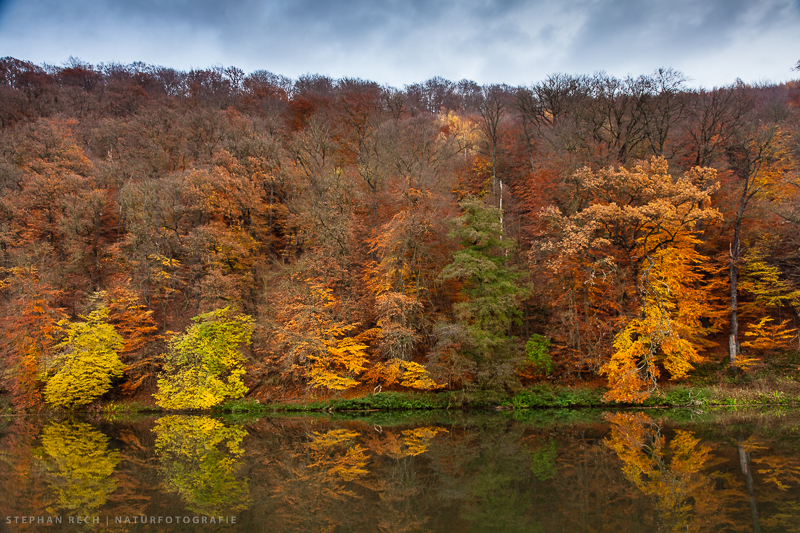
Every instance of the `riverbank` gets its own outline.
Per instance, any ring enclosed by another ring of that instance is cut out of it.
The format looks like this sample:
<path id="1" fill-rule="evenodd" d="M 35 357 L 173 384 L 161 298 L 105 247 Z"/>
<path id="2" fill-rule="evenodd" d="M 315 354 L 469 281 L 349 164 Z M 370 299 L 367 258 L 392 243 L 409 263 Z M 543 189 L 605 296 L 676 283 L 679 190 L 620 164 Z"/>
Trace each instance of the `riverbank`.
<path id="1" fill-rule="evenodd" d="M 263 404 L 246 399 L 223 404 L 216 409 L 223 412 L 284 411 L 416 410 L 421 409 L 494 409 L 632 408 L 698 407 L 703 406 L 800 405 L 800 385 L 795 391 L 793 387 L 699 387 L 679 386 L 665 387 L 640 404 L 610 402 L 602 401 L 607 389 L 600 387 L 584 388 L 550 385 L 536 385 L 513 394 L 491 391 L 457 391 L 433 393 L 384 392 L 351 399 L 331 399 L 310 401 Z"/>
<path id="2" fill-rule="evenodd" d="M 800 382 L 788 381 L 702 386 L 676 385 L 663 387 L 640 404 L 609 402 L 602 400 L 607 388 L 540 384 L 521 389 L 512 394 L 501 391 L 381 392 L 354 398 L 308 398 L 277 402 L 263 402 L 250 398 L 228 401 L 209 410 L 196 412 L 266 414 L 270 412 L 308 412 L 416 410 L 463 410 L 484 409 L 507 410 L 585 408 L 651 408 L 725 406 L 750 406 L 767 405 L 800 406 Z M 97 402 L 86 411 L 112 415 L 117 414 L 170 412 L 152 404 L 129 400 Z M 0 398 L 0 414 L 19 414 L 13 408 L 7 398 Z M 188 413 L 196 411 L 177 411 Z"/>

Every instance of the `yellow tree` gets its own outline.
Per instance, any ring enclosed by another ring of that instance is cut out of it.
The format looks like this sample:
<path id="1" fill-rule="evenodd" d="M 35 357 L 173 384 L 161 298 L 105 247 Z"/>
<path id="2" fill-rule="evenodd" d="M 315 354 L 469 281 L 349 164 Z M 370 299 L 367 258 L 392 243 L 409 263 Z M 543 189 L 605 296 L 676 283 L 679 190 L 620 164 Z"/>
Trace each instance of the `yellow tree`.
<path id="1" fill-rule="evenodd" d="M 117 354 L 124 346 L 124 340 L 107 321 L 109 312 L 107 308 L 101 308 L 85 316 L 80 316 L 83 320 L 71 323 L 62 323 L 66 326 L 67 336 L 56 348 L 59 352 L 47 365 L 49 372 L 54 372 L 52 376 L 46 378 L 47 383 L 44 390 L 45 401 L 49 404 L 69 408 L 79 407 L 89 404 L 111 389 L 111 379 L 122 377 L 124 365 Z"/>
<path id="2" fill-rule="evenodd" d="M 699 240 L 689 234 L 683 234 L 674 239 L 670 245 L 648 255 L 640 271 L 639 288 L 641 296 L 640 313 L 628 321 L 624 329 L 616 335 L 614 343 L 615 353 L 601 371 L 608 376 L 610 389 L 605 398 L 620 401 L 643 401 L 655 387 L 660 374 L 659 365 L 663 366 L 674 380 L 685 377 L 695 364 L 703 361 L 701 350 L 713 344 L 703 337 L 720 329 L 723 312 L 720 301 L 714 294 L 718 284 L 706 283 L 705 278 L 716 279 L 707 267 L 710 259 L 697 252 Z"/>
<path id="3" fill-rule="evenodd" d="M 800 309 L 800 291 L 788 280 L 783 277 L 779 268 L 768 262 L 766 248 L 768 238 L 763 238 L 745 253 L 740 270 L 739 291 L 751 299 L 739 305 L 742 318 L 750 322 L 750 326 L 744 333 L 745 341 L 740 345 L 758 352 L 786 348 L 791 341 L 796 338 L 797 329 L 789 327 L 790 318 L 776 323 L 768 313 L 772 310 L 789 307 L 795 310 Z M 745 361 L 739 360 L 738 365 L 742 365 Z"/>
<path id="4" fill-rule="evenodd" d="M 181 335 L 176 335 L 169 341 L 169 350 L 165 357 L 164 367 L 158 381 L 158 391 L 155 395 L 156 404 L 167 409 L 208 409 L 228 399 L 240 398 L 248 391 L 241 378 L 246 372 L 243 365 L 245 358 L 238 347 L 249 345 L 252 336 L 253 320 L 249 315 L 236 315 L 227 307 L 193 317 L 194 323 Z"/>

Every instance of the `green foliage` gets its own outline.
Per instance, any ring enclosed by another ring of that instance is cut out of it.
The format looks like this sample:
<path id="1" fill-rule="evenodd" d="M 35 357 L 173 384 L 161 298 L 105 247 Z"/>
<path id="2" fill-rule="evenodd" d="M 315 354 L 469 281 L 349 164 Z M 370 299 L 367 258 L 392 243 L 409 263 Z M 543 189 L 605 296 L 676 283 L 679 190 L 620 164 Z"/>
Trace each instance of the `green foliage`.
<path id="1" fill-rule="evenodd" d="M 217 420 L 203 416 L 166 416 L 157 420 L 153 431 L 156 435 L 155 449 L 161 464 L 161 472 L 168 490 L 179 494 L 189 509 L 198 514 L 215 515 L 247 508 L 250 501 L 248 479 L 237 477 L 244 451 L 240 445 L 247 432 L 237 425 L 228 426 Z"/>
<path id="2" fill-rule="evenodd" d="M 214 408 L 213 411 L 236 413 L 249 413 L 258 414 L 263 413 L 266 409 L 265 405 L 261 404 L 259 400 L 245 398 L 239 399 L 229 400 Z"/>
<path id="3" fill-rule="evenodd" d="M 554 368 L 552 357 L 549 350 L 551 343 L 550 339 L 539 334 L 533 334 L 526 344 L 526 350 L 527 358 L 534 366 L 538 370 L 542 371 L 546 374 L 550 374 Z"/>
<path id="4" fill-rule="evenodd" d="M 448 394 L 427 394 L 392 392 L 383 392 L 358 398 L 346 399 L 340 399 L 302 404 L 288 404 L 275 406 L 275 408 L 288 411 L 300 411 L 323 410 L 331 411 L 354 410 L 401 410 L 424 409 L 445 409 L 449 407 Z"/>
<path id="5" fill-rule="evenodd" d="M 107 499 L 116 489 L 116 482 L 112 475 L 120 459 L 118 452 L 108 449 L 109 438 L 90 425 L 82 422 L 53 422 L 44 427 L 41 438 L 42 446 L 40 454 L 47 483 L 55 493 L 55 506 L 78 515 L 92 515 L 106 503 Z"/>
<path id="6" fill-rule="evenodd" d="M 67 324 L 67 337 L 56 347 L 60 352 L 49 366 L 57 369 L 54 375 L 48 378 L 44 391 L 45 401 L 50 405 L 71 408 L 87 405 L 111 389 L 111 379 L 121 377 L 125 366 L 116 354 L 125 345 L 122 338 L 115 330 L 113 326 L 107 323 L 108 309 L 102 308 L 92 312 L 81 321 Z"/>
<path id="7" fill-rule="evenodd" d="M 193 317 L 194 324 L 189 327 L 184 334 L 175 336 L 170 340 L 163 371 L 158 380 L 158 391 L 155 396 L 157 405 L 167 409 L 207 409 L 219 404 L 228 398 L 234 399 L 243 397 L 247 389 L 242 381 L 244 357 L 239 350 L 239 346 L 249 344 L 252 336 L 253 320 L 249 315 L 233 315 L 227 307 Z"/>
<path id="8" fill-rule="evenodd" d="M 499 209 L 485 205 L 481 199 L 469 197 L 459 203 L 464 213 L 456 219 L 457 226 L 452 235 L 459 239 L 464 248 L 454 254 L 453 262 L 444 268 L 441 275 L 443 279 L 458 279 L 463 281 L 462 293 L 464 300 L 454 305 L 456 320 L 467 328 L 471 342 L 462 348 L 478 363 L 478 379 L 481 386 L 496 385 L 511 374 L 508 368 L 521 355 L 516 339 L 508 335 L 512 324 L 520 324 L 520 303 L 528 291 L 517 283 L 520 274 L 506 264 L 508 255 L 514 248 L 513 240 L 504 240 Z"/>
<path id="9" fill-rule="evenodd" d="M 667 388 L 663 388 L 642 403 L 645 405 L 692 406 L 705 404 L 709 402 L 710 396 L 707 390 L 703 388 L 688 387 L 680 386 L 675 386 Z"/>

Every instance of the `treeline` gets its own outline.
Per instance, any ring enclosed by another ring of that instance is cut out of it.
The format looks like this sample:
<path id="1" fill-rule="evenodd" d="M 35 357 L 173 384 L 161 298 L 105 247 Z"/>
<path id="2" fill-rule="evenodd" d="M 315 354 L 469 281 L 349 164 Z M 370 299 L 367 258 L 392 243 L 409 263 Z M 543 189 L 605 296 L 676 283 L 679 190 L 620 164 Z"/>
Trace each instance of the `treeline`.
<path id="1" fill-rule="evenodd" d="M 295 81 L 269 72 L 221 68 L 185 72 L 138 63 L 93 66 L 74 59 L 61 68 L 8 58 L 0 60 L 0 315 L 3 386 L 20 406 L 86 404 L 113 386 L 117 394 L 155 394 L 163 402 L 185 397 L 184 406 L 205 407 L 248 391 L 261 398 L 291 397 L 314 390 L 341 390 L 356 387 L 507 387 L 544 378 L 571 381 L 599 375 L 609 379 L 612 399 L 639 400 L 666 378 L 681 378 L 702 360 L 726 353 L 732 366 L 746 367 L 764 354 L 796 346 L 798 297 L 798 179 L 800 83 L 752 86 L 740 82 L 713 90 L 691 89 L 682 74 L 669 69 L 638 77 L 554 75 L 531 86 L 480 85 L 436 78 L 398 90 L 362 80 L 306 76 Z"/>

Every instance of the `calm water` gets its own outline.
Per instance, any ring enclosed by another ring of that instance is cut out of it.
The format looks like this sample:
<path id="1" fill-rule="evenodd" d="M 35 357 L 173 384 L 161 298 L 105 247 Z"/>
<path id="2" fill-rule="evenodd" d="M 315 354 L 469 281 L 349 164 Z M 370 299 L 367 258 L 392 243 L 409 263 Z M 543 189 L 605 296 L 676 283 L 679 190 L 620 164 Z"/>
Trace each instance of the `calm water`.
<path id="1" fill-rule="evenodd" d="M 96 530 L 119 531 L 498 531 L 503 532 L 800 531 L 800 411 L 661 411 L 647 412 L 555 411 L 403 414 L 373 413 L 368 416 L 279 416 L 254 419 L 177 416 L 123 420 L 48 419 L 21 417 L 0 418 L 0 531 Z"/>

